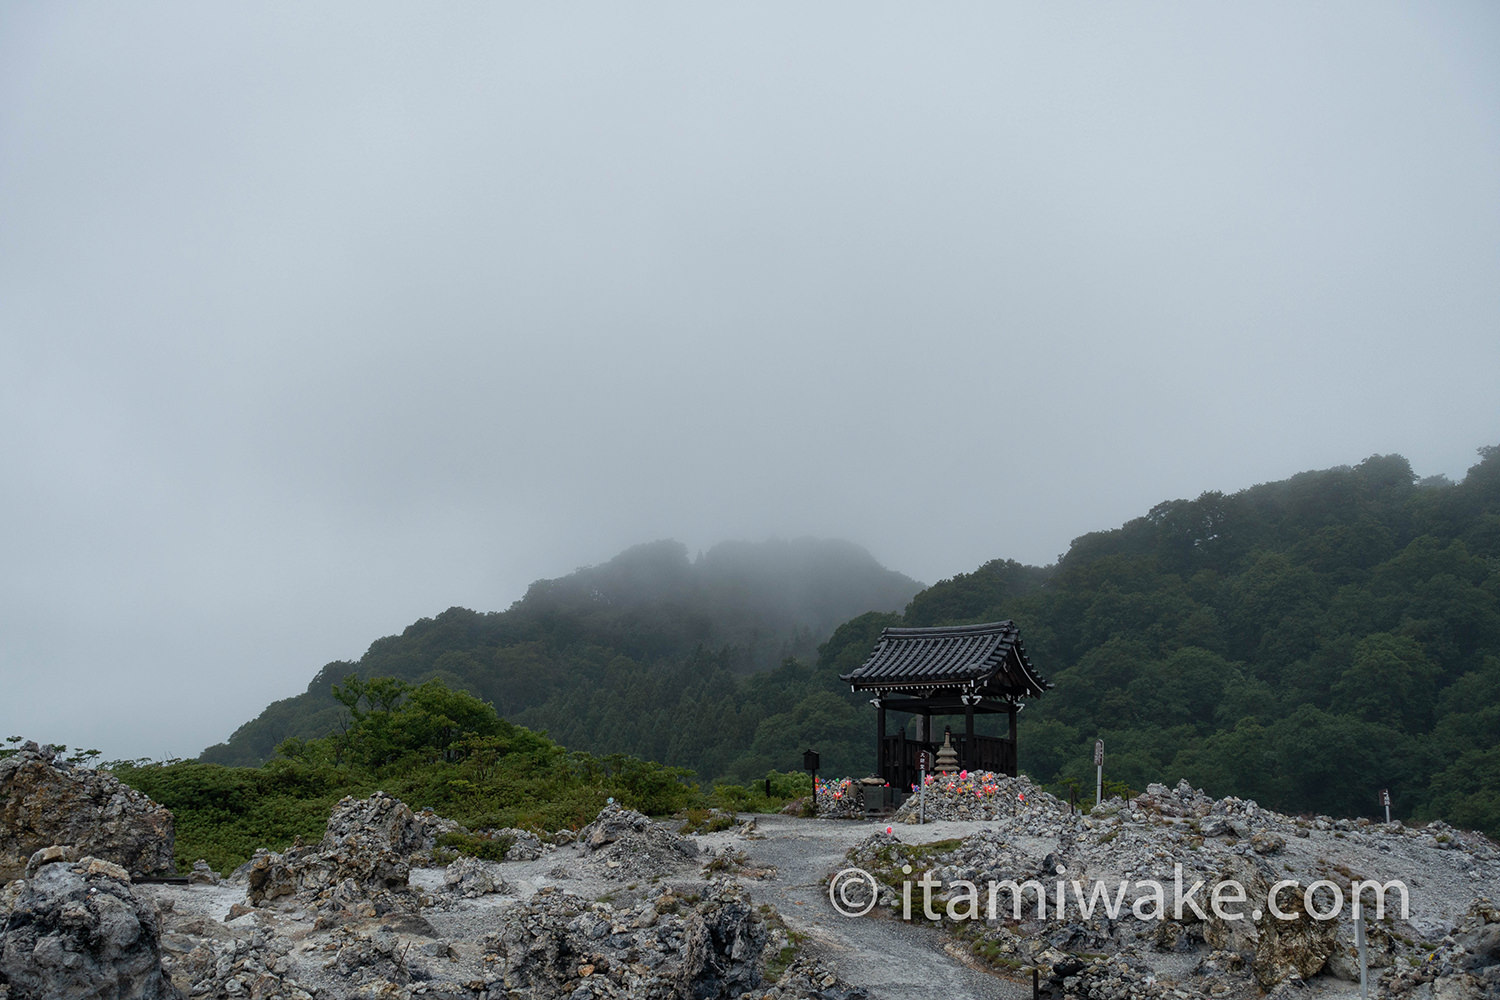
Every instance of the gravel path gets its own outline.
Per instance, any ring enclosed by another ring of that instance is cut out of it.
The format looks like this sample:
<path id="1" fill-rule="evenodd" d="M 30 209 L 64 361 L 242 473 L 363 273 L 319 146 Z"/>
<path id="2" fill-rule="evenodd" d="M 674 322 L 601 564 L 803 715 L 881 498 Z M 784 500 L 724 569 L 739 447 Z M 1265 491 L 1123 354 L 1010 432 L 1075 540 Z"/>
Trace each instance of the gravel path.
<path id="1" fill-rule="evenodd" d="M 844 854 L 851 846 L 873 833 L 884 831 L 886 823 L 834 821 L 763 815 L 756 817 L 760 839 L 725 833 L 702 838 L 706 846 L 742 850 L 756 867 L 775 866 L 779 875 L 765 880 L 747 879 L 744 883 L 755 900 L 775 906 L 788 926 L 809 936 L 809 945 L 836 965 L 840 976 L 865 988 L 878 1000 L 931 1000 L 938 997 L 989 998 L 1029 998 L 1031 988 L 967 965 L 962 958 L 944 950 L 942 934 L 914 920 L 910 923 L 875 914 L 858 918 L 843 917 L 832 907 L 828 892 L 830 876 L 845 866 Z M 922 826 L 895 826 L 896 835 L 907 842 L 921 843 L 974 833 L 974 823 L 944 822 Z"/>

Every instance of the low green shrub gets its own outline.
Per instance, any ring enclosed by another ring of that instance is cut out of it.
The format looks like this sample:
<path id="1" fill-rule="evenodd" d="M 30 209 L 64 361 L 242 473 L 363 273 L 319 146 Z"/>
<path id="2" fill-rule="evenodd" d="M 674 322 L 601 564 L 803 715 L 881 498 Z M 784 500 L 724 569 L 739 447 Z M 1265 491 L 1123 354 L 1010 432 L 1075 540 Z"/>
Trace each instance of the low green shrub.
<path id="1" fill-rule="evenodd" d="M 417 687 L 374 680 L 346 682 L 337 692 L 351 716 L 343 730 L 324 739 L 289 739 L 278 747 L 277 756 L 261 767 L 233 767 L 190 761 L 112 763 L 109 767 L 120 780 L 174 811 L 177 832 L 176 861 L 181 871 L 203 857 L 218 871 L 230 872 L 262 847 L 282 852 L 296 840 L 314 842 L 322 838 L 332 806 L 345 795 L 363 797 L 380 788 L 417 809 L 427 807 L 472 829 L 515 827 L 541 832 L 578 828 L 593 820 L 610 798 L 649 815 L 667 815 L 704 802 L 690 771 L 616 754 L 599 757 L 570 752 L 543 736 L 499 718 L 488 704 L 430 681 Z M 485 858 L 495 848 L 488 841 L 465 850 Z"/>
<path id="2" fill-rule="evenodd" d="M 685 810 L 683 823 L 679 829 L 682 834 L 698 834 L 719 832 L 734 827 L 738 822 L 738 818 L 734 813 L 700 807 L 695 807 Z"/>
<path id="3" fill-rule="evenodd" d="M 772 770 L 767 772 L 766 778 L 743 785 L 716 782 L 709 797 L 710 804 L 732 812 L 771 813 L 779 812 L 789 801 L 813 795 L 812 776 L 805 772 L 783 772 Z"/>

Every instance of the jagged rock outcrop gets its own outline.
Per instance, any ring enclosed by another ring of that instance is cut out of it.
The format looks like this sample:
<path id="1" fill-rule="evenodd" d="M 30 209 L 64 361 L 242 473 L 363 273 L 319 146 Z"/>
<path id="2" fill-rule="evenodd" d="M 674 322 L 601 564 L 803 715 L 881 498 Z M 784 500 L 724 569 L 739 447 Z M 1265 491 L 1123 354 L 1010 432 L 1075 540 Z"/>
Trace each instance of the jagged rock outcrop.
<path id="1" fill-rule="evenodd" d="M 538 1000 L 574 996 L 646 998 L 652 1000 L 738 996 L 759 985 L 759 963 L 767 936 L 765 924 L 741 889 L 728 880 L 707 883 L 701 898 L 683 898 L 668 892 L 631 910 L 617 910 L 608 904 L 546 889 L 503 915 L 500 930 L 486 937 L 484 946 L 502 959 L 504 984 L 516 996 Z"/>
<path id="2" fill-rule="evenodd" d="M 120 865 L 86 855 L 76 860 L 59 859 L 41 865 L 19 887 L 0 932 L 0 990 L 8 988 L 10 1000 L 52 1000 L 64 997 L 79 1000 L 181 1000 L 181 995 L 162 971 L 159 912 L 151 899 L 133 892 L 128 873 Z"/>
<path id="3" fill-rule="evenodd" d="M 188 996 L 299 1000 L 377 997 L 392 1000 L 511 998 L 525 1000 L 601 997 L 707 1000 L 745 996 L 761 1000 L 868 1000 L 865 992 L 845 981 L 816 956 L 799 955 L 770 987 L 756 981 L 767 955 L 781 955 L 792 940 L 729 881 L 707 884 L 690 882 L 622 903 L 611 895 L 600 901 L 548 887 L 527 901 L 505 907 L 436 898 L 446 930 L 441 936 L 422 914 L 397 915 L 377 921 L 307 928 L 307 916 L 296 911 L 248 910 L 226 924 L 193 911 L 191 890 L 161 887 L 166 911 L 175 899 L 189 903 L 187 913 L 165 913 L 164 966 Z M 449 868 L 497 871 L 500 863 L 464 859 Z M 448 937 L 448 931 L 484 928 L 478 940 Z"/>
<path id="4" fill-rule="evenodd" d="M 1306 980 L 1321 972 L 1340 947 L 1340 920 L 1315 920 L 1304 907 L 1300 884 L 1295 890 L 1277 894 L 1279 908 L 1290 917 L 1272 918 L 1268 902 L 1271 886 L 1280 876 L 1263 862 L 1248 857 L 1229 860 L 1217 873 L 1217 881 L 1235 883 L 1245 888 L 1247 898 L 1243 903 L 1226 905 L 1224 918 L 1210 906 L 1203 933 L 1208 944 L 1219 951 L 1234 953 L 1249 967 L 1261 987 L 1269 990 L 1289 980 Z"/>
<path id="5" fill-rule="evenodd" d="M 294 847 L 283 853 L 259 851 L 252 859 L 246 872 L 248 901 L 254 906 L 268 905 L 288 896 L 324 911 L 349 911 L 353 916 L 370 917 L 407 907 L 410 866 L 405 858 L 385 848 L 356 842 L 330 850 L 319 846 Z"/>
<path id="6" fill-rule="evenodd" d="M 1420 967 L 1405 969 L 1393 968 L 1385 973 L 1380 980 L 1381 987 L 1389 996 L 1414 1000 L 1497 1000 L 1500 996 L 1500 906 L 1487 897 L 1475 901 L 1435 952 Z"/>
<path id="7" fill-rule="evenodd" d="M 325 836 L 318 845 L 295 845 L 283 853 L 259 851 L 242 871 L 248 883 L 247 897 L 253 906 L 261 906 L 292 896 L 327 913 L 345 912 L 358 917 L 369 917 L 412 906 L 408 891 L 411 855 L 430 848 L 429 832 L 407 805 L 382 792 L 361 801 L 348 796 L 333 807 Z"/>
<path id="8" fill-rule="evenodd" d="M 642 813 L 626 809 L 618 803 L 612 801 L 599 812 L 594 821 L 582 828 L 578 833 L 577 842 L 592 850 L 596 850 L 634 834 L 641 833 L 651 827 L 651 820 Z"/>
<path id="9" fill-rule="evenodd" d="M 461 856 L 444 870 L 444 883 L 448 891 L 461 898 L 472 898 L 493 893 L 510 891 L 511 887 L 485 862 L 472 856 Z"/>
<path id="10" fill-rule="evenodd" d="M 414 813 L 414 822 L 422 837 L 422 851 L 433 851 L 439 837 L 448 833 L 462 833 L 468 831 L 461 823 L 438 814 L 428 806 Z"/>
<path id="11" fill-rule="evenodd" d="M 432 848 L 433 831 L 406 804 L 384 792 L 377 791 L 364 800 L 346 796 L 333 807 L 322 842 L 324 850 L 335 850 L 341 846 L 355 842 L 379 846 L 398 854 L 407 855 Z M 424 811 L 423 816 L 437 819 L 436 814 Z"/>
<path id="12" fill-rule="evenodd" d="M 54 750 L 28 741 L 16 754 L 0 759 L 0 882 L 20 876 L 31 854 L 42 848 L 58 844 L 73 847 L 83 854 L 108 860 L 137 875 L 160 875 L 173 873 L 174 829 L 172 813 L 142 793 L 127 787 L 109 773 L 70 765 L 57 759 Z"/>

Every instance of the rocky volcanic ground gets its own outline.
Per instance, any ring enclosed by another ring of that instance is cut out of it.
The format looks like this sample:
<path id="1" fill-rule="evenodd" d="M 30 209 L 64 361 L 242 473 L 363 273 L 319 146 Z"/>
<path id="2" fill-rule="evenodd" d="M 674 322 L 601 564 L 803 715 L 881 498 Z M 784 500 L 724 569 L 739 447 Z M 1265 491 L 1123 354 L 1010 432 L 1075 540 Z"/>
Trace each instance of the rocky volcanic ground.
<path id="1" fill-rule="evenodd" d="M 107 853 L 154 859 L 160 851 L 122 842 L 123 806 L 92 833 L 79 816 L 46 830 L 45 809 L 26 812 L 28 828 L 1 830 L 10 845 L 65 832 L 74 842 L 38 848 L 17 879 L 0 888 L 0 1000 L 46 997 L 482 998 L 711 997 L 923 998 L 1025 996 L 1035 967 L 1043 993 L 1081 1000 L 1260 996 L 1355 997 L 1359 989 L 1352 919 L 1314 920 L 1299 904 L 1301 887 L 1323 878 L 1342 891 L 1361 879 L 1402 880 L 1409 890 L 1409 913 L 1366 918 L 1370 992 L 1380 996 L 1426 1000 L 1500 999 L 1500 849 L 1482 837 L 1449 829 L 1282 816 L 1237 799 L 1212 800 L 1184 784 L 1079 815 L 1022 779 L 975 774 L 928 789 L 929 824 L 916 825 L 909 809 L 883 821 L 757 817 L 715 833 L 690 835 L 613 805 L 582 831 L 542 839 L 518 830 L 499 832 L 512 843 L 503 862 L 445 858 L 433 845 L 451 823 L 382 795 L 339 803 L 322 842 L 258 856 L 224 880 L 200 867 L 190 885 L 142 882 Z M 1069 908 L 1039 912 L 1032 892 L 1016 917 L 1006 895 L 994 920 L 972 910 L 962 880 L 982 887 L 997 879 L 1057 881 L 1128 886 L 1115 916 Z M 3 774 L 27 776 L 0 788 L 0 799 L 38 801 L 64 787 L 81 802 L 92 779 L 30 747 Z M 1233 879 L 1247 887 L 1242 919 L 1172 913 L 1177 865 L 1187 882 Z M 830 876 L 856 865 L 876 880 L 838 897 L 867 915 L 841 916 L 829 898 Z M 1292 920 L 1254 919 L 1272 882 L 1297 881 L 1280 899 Z M 1153 878 L 1169 888 L 1160 919 L 1139 883 Z M 146 802 L 139 837 L 160 836 L 160 808 Z M 923 917 L 922 875 L 932 881 L 934 922 Z M 903 890 L 912 900 L 912 919 L 902 919 Z M 827 807 L 852 814 L 841 798 Z"/>

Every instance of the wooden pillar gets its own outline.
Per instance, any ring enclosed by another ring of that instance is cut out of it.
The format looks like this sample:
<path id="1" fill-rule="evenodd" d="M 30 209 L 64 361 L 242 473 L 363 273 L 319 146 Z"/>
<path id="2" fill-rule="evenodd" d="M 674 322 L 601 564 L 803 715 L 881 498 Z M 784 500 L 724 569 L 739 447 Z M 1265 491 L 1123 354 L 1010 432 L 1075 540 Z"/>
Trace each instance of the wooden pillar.
<path id="1" fill-rule="evenodd" d="M 965 751 L 962 764 L 967 769 L 975 769 L 977 765 L 974 724 L 974 707 L 972 703 L 965 703 L 966 729 Z"/>
<path id="2" fill-rule="evenodd" d="M 885 764 L 886 710 L 883 700 L 877 697 L 877 743 L 876 766 L 875 774 L 885 778 Z"/>
<path id="3" fill-rule="evenodd" d="M 1018 773 L 1018 766 L 1017 717 L 1018 708 L 1013 702 L 1009 707 L 1008 713 L 1010 750 L 1010 761 L 1009 772 L 1012 777 Z"/>

